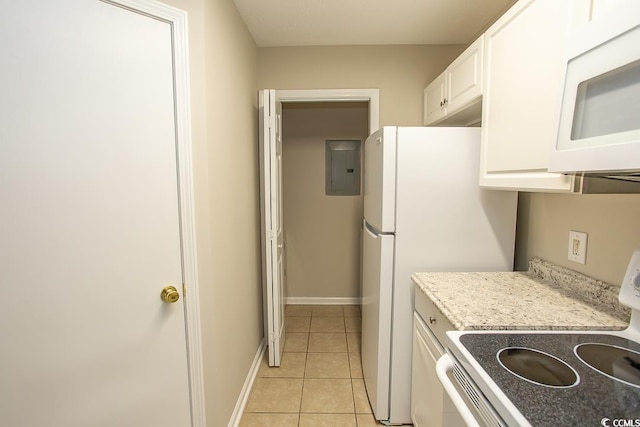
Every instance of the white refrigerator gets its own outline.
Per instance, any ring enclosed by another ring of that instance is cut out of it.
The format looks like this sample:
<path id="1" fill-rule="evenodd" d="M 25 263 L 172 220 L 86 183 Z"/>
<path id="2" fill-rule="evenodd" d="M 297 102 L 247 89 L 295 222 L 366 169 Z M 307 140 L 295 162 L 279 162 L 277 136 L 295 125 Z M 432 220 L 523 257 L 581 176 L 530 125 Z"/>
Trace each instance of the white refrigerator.
<path id="1" fill-rule="evenodd" d="M 410 402 L 413 298 L 411 276 L 414 272 L 435 271 L 511 271 L 513 267 L 517 197 L 517 192 L 484 190 L 479 187 L 480 128 L 392 127 L 384 127 L 367 138 L 364 151 L 364 205 L 362 271 L 362 363 L 366 388 L 376 419 L 392 424 L 410 424 Z"/>

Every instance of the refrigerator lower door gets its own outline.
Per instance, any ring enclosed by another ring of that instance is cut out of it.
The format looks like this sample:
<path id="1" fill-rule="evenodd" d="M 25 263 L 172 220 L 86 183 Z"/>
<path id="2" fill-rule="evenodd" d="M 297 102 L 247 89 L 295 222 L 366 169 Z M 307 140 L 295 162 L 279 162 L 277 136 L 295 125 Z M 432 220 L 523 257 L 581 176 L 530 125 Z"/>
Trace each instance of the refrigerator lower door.
<path id="1" fill-rule="evenodd" d="M 361 348 L 362 364 L 365 384 L 368 396 L 376 419 L 381 420 L 389 420 L 390 352 L 391 338 L 391 320 L 393 276 L 394 242 L 395 236 L 391 234 L 380 234 L 364 221 L 363 237 L 362 337 Z"/>

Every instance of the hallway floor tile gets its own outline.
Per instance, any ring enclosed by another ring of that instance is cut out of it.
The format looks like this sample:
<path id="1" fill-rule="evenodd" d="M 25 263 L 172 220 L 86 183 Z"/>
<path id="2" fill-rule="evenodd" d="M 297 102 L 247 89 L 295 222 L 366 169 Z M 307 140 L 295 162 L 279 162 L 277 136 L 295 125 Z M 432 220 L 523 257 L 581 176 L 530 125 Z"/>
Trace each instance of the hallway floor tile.
<path id="1" fill-rule="evenodd" d="M 340 306 L 288 305 L 286 309 L 286 338 L 281 367 L 269 368 L 266 355 L 262 362 L 239 427 L 373 427 L 382 425 L 374 419 L 366 392 L 361 368 L 360 345 L 361 316 L 359 305 Z"/>

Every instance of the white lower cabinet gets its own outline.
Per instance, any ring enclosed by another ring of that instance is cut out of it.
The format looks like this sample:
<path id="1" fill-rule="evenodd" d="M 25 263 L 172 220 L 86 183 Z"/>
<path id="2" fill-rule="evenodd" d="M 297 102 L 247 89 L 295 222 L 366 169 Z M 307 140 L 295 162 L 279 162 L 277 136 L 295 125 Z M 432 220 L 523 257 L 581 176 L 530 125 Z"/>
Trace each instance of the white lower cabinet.
<path id="1" fill-rule="evenodd" d="M 520 0 L 500 18 L 485 32 L 484 57 L 484 91 L 482 107 L 481 166 L 480 185 L 484 187 L 514 190 L 571 192 L 574 188 L 574 176 L 547 172 L 551 149 L 556 141 L 566 59 L 564 55 L 567 36 L 571 26 L 572 1 L 551 0 Z"/>
<path id="2" fill-rule="evenodd" d="M 436 362 L 444 354 L 445 332 L 449 330 L 454 330 L 453 325 L 446 319 L 425 294 L 416 289 L 416 306 L 414 314 L 414 326 L 412 360 L 411 417 L 414 427 L 465 427 L 464 422 L 446 393 L 437 376 L 436 369 Z"/>
<path id="3" fill-rule="evenodd" d="M 423 427 L 442 426 L 443 416 L 443 388 L 437 377 L 436 370 L 437 359 L 442 355 L 443 351 L 420 317 L 414 313 L 414 325 L 412 369 L 411 412 L 411 418 L 415 427 Z"/>

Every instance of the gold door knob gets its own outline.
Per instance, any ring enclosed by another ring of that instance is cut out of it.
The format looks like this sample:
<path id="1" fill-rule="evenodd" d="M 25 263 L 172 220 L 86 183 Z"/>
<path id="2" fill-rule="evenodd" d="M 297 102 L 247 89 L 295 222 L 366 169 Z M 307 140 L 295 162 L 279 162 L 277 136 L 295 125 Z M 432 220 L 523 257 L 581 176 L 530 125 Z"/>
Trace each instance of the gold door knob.
<path id="1" fill-rule="evenodd" d="M 162 301 L 166 303 L 174 303 L 178 301 L 180 297 L 180 296 L 177 290 L 174 286 L 166 286 L 162 291 L 160 296 Z"/>

